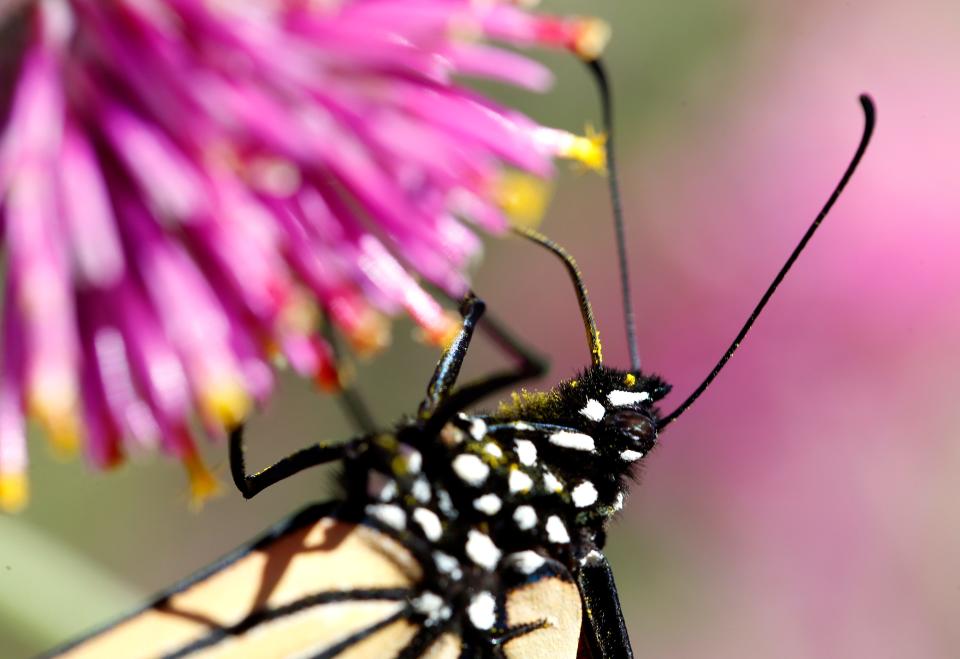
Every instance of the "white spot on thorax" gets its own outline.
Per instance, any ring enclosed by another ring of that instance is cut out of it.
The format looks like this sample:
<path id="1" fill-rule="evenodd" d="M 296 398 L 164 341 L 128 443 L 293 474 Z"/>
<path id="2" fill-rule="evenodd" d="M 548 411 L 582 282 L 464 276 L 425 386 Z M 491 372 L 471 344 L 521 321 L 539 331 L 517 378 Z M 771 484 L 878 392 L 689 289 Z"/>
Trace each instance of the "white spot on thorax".
<path id="1" fill-rule="evenodd" d="M 465 548 L 466 554 L 474 563 L 491 571 L 495 569 L 502 553 L 489 536 L 472 528 L 468 534 L 468 538 Z"/>
<path id="2" fill-rule="evenodd" d="M 594 399 L 589 399 L 586 404 L 585 407 L 580 410 L 580 414 L 593 421 L 600 422 L 603 418 L 606 410 L 600 402 Z"/>
<path id="3" fill-rule="evenodd" d="M 449 519 L 456 519 L 459 514 L 455 507 L 449 494 L 446 490 L 440 489 L 436 491 L 437 504 L 441 512 Z"/>
<path id="4" fill-rule="evenodd" d="M 495 515 L 502 508 L 502 501 L 496 494 L 486 494 L 474 500 L 473 507 L 477 510 L 487 515 Z"/>
<path id="5" fill-rule="evenodd" d="M 388 504 L 372 504 L 366 506 L 365 510 L 368 515 L 381 522 L 385 525 L 396 530 L 404 530 L 406 523 L 406 514 L 403 509 L 396 505 Z"/>
<path id="6" fill-rule="evenodd" d="M 620 456 L 623 461 L 627 462 L 634 462 L 639 460 L 645 455 L 641 452 L 627 449 L 621 452 Z"/>
<path id="7" fill-rule="evenodd" d="M 545 527 L 547 534 L 548 540 L 553 543 L 560 544 L 570 543 L 570 537 L 566 527 L 558 516 L 554 515 L 548 518 Z"/>
<path id="8" fill-rule="evenodd" d="M 563 490 L 563 485 L 552 472 L 548 470 L 544 470 L 543 477 L 544 486 L 549 492 L 558 493 Z"/>
<path id="9" fill-rule="evenodd" d="M 483 450 L 485 453 L 495 458 L 499 459 L 503 457 L 503 452 L 501 448 L 496 443 L 490 442 L 485 444 Z"/>
<path id="10" fill-rule="evenodd" d="M 434 542 L 438 541 L 442 535 L 442 526 L 439 517 L 431 510 L 424 508 L 417 508 L 412 515 L 413 519 L 419 524 L 422 529 L 427 540 Z"/>
<path id="11" fill-rule="evenodd" d="M 571 498 L 576 508 L 583 508 L 592 505 L 597 501 L 598 493 L 593 483 L 587 481 L 583 481 L 573 488 L 571 492 Z"/>
<path id="12" fill-rule="evenodd" d="M 431 497 L 431 488 L 429 482 L 421 476 L 415 480 L 411 487 L 411 494 L 419 503 L 425 503 L 429 501 Z"/>
<path id="13" fill-rule="evenodd" d="M 454 446 L 463 442 L 466 438 L 466 434 L 458 427 L 451 423 L 447 423 L 441 431 L 440 436 L 442 441 L 448 446 Z"/>
<path id="14" fill-rule="evenodd" d="M 521 530 L 530 530 L 536 526 L 538 519 L 537 513 L 533 507 L 529 505 L 521 505 L 516 508 L 513 515 L 513 519 L 517 526 Z"/>
<path id="15" fill-rule="evenodd" d="M 488 428 L 486 423 L 482 419 L 474 418 L 471 423 L 469 432 L 473 439 L 478 441 L 483 439 L 486 436 Z"/>
<path id="16" fill-rule="evenodd" d="M 463 481 L 469 485 L 476 486 L 482 485 L 485 481 L 489 474 L 490 469 L 478 456 L 470 454 L 460 454 L 453 460 L 452 465 L 455 472 Z"/>
<path id="17" fill-rule="evenodd" d="M 368 483 L 368 494 L 373 499 L 377 499 L 383 502 L 387 502 L 392 500 L 397 496 L 398 490 L 396 481 L 389 479 L 384 475 L 379 472 L 371 471 Z"/>
<path id="18" fill-rule="evenodd" d="M 540 555 L 533 551 L 528 550 L 511 554 L 506 557 L 504 561 L 508 566 L 526 575 L 532 574 L 545 564 L 546 560 Z"/>
<path id="19" fill-rule="evenodd" d="M 496 601 L 494 597 L 491 593 L 485 591 L 473 596 L 468 607 L 468 616 L 472 625 L 479 630 L 489 630 L 496 624 Z"/>
<path id="20" fill-rule="evenodd" d="M 439 551 L 435 551 L 432 556 L 437 569 L 441 572 L 449 575 L 455 581 L 462 579 L 462 572 L 459 561 L 454 557 Z"/>
<path id="21" fill-rule="evenodd" d="M 537 463 L 537 449 L 535 444 L 529 440 L 517 439 L 515 442 L 515 452 L 520 463 L 525 466 L 531 466 Z"/>
<path id="22" fill-rule="evenodd" d="M 422 461 L 423 463 L 422 455 L 419 451 L 411 450 L 406 456 L 406 465 L 409 473 L 414 474 L 419 473 L 422 467 Z"/>
<path id="23" fill-rule="evenodd" d="M 595 441 L 591 436 L 581 433 L 566 431 L 559 431 L 550 435 L 549 439 L 550 443 L 563 448 L 585 451 L 595 451 Z"/>
<path id="24" fill-rule="evenodd" d="M 533 480 L 529 475 L 519 469 L 515 468 L 511 470 L 508 480 L 508 483 L 510 492 L 514 494 L 528 492 L 533 486 Z"/>
<path id="25" fill-rule="evenodd" d="M 614 406 L 621 407 L 636 404 L 650 399 L 650 394 L 647 392 L 633 392 L 618 390 L 614 390 L 609 393 L 607 397 L 609 403 Z"/>

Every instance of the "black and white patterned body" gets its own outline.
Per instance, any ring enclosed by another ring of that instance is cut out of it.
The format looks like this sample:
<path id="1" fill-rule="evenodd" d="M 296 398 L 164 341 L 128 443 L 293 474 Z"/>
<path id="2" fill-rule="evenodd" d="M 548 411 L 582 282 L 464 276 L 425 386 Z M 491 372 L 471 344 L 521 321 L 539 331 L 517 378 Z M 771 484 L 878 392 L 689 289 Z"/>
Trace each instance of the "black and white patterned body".
<path id="1" fill-rule="evenodd" d="M 393 433 L 358 439 L 345 462 L 344 481 L 348 503 L 363 500 L 363 516 L 413 550 L 425 567 L 421 590 L 412 601 L 426 624 L 454 631 L 471 647 L 491 647 L 524 630 L 509 630 L 502 606 L 508 588 L 545 570 L 566 572 L 576 578 L 584 565 L 603 547 L 605 525 L 622 507 L 629 478 L 638 463 L 655 445 L 657 414 L 654 403 L 668 391 L 662 380 L 597 366 L 545 393 L 522 392 L 491 414 L 456 413 L 434 434 L 428 432 L 430 424 L 415 421 L 400 425 Z"/>

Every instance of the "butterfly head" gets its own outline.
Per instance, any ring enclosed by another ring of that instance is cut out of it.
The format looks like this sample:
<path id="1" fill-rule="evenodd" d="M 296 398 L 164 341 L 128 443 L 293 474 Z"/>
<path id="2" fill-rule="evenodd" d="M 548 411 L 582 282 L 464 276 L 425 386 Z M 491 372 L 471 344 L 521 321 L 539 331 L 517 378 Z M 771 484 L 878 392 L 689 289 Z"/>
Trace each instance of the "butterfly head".
<path id="1" fill-rule="evenodd" d="M 576 410 L 575 423 L 586 432 L 597 439 L 597 453 L 621 465 L 637 461 L 651 449 L 656 442 L 659 414 L 655 404 L 669 392 L 669 386 L 657 377 L 600 366 L 588 369 L 577 378 L 561 385 L 562 394 L 567 400 L 567 410 Z"/>

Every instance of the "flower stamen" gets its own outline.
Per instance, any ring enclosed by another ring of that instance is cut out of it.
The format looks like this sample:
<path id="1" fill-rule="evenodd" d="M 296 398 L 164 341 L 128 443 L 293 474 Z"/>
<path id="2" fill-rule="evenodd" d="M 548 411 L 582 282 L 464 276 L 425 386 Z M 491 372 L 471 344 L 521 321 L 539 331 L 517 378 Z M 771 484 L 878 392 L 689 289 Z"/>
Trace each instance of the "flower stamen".
<path id="1" fill-rule="evenodd" d="M 542 179 L 517 171 L 508 171 L 501 174 L 494 186 L 493 196 L 497 203 L 510 219 L 513 226 L 528 228 L 536 228 L 540 224 L 550 197 L 550 185 Z"/>
<path id="2" fill-rule="evenodd" d="M 251 410 L 252 404 L 250 395 L 240 382 L 233 378 L 228 378 L 219 382 L 208 385 L 199 392 L 199 405 L 204 417 L 217 423 L 224 428 L 231 428 L 243 422 Z"/>
<path id="3" fill-rule="evenodd" d="M 563 130 L 551 128 L 540 128 L 535 130 L 534 137 L 535 141 L 546 151 L 554 156 L 569 159 L 590 170 L 605 176 L 607 167 L 605 146 L 607 138 L 606 134 L 596 132 L 589 124 L 585 130 L 585 134 L 581 136 Z"/>
<path id="4" fill-rule="evenodd" d="M 461 329 L 462 323 L 459 315 L 452 311 L 445 311 L 432 319 L 430 323 L 421 325 L 414 335 L 416 339 L 428 344 L 439 347 L 444 350 L 448 349 Z"/>
<path id="5" fill-rule="evenodd" d="M 58 392 L 55 388 L 41 389 L 33 388 L 28 395 L 27 412 L 34 417 L 44 430 L 56 456 L 63 459 L 73 458 L 78 452 L 82 443 L 81 425 L 76 407 L 76 398 L 63 390 Z"/>
<path id="6" fill-rule="evenodd" d="M 29 481 L 27 475 L 22 472 L 13 472 L 11 473 L 0 473 L 0 511 L 7 513 L 13 513 L 18 512 L 25 507 L 29 499 Z"/>
<path id="7" fill-rule="evenodd" d="M 220 482 L 216 477 L 206 466 L 199 455 L 195 450 L 190 450 L 181 460 L 187 474 L 190 490 L 190 504 L 193 509 L 199 509 L 209 499 L 219 494 L 221 490 Z"/>

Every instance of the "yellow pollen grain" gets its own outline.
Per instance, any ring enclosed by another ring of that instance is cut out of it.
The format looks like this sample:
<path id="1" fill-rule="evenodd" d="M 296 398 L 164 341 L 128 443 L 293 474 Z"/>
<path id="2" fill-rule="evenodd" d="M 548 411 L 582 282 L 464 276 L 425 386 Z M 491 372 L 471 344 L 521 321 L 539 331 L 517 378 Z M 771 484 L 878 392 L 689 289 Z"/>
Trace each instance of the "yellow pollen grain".
<path id="1" fill-rule="evenodd" d="M 76 414 L 72 411 L 57 413 L 50 413 L 46 411 L 36 411 L 35 415 L 46 433 L 55 456 L 60 459 L 71 459 L 77 455 L 82 445 L 80 422 Z"/>
<path id="2" fill-rule="evenodd" d="M 495 201 L 509 218 L 512 226 L 533 229 L 540 225 L 550 198 L 551 189 L 548 183 L 536 177 L 521 172 L 509 171 L 501 174 L 495 186 L 494 195 Z"/>
<path id="3" fill-rule="evenodd" d="M 280 325 L 286 329 L 307 333 L 313 330 L 318 325 L 318 308 L 307 296 L 303 291 L 297 289 L 283 308 L 280 315 Z"/>
<path id="4" fill-rule="evenodd" d="M 384 349 L 390 342 L 390 327 L 388 321 L 380 314 L 372 310 L 367 310 L 358 326 L 353 329 L 348 335 L 348 339 L 352 348 L 361 356 L 370 356 Z"/>
<path id="5" fill-rule="evenodd" d="M 436 346 L 445 350 L 449 349 L 461 328 L 462 322 L 458 314 L 451 311 L 447 311 L 440 322 L 429 328 L 425 327 L 420 328 L 415 334 L 415 338 L 430 345 Z"/>
<path id="6" fill-rule="evenodd" d="M 232 428 L 242 423 L 249 413 L 252 405 L 251 398 L 245 389 L 237 381 L 230 381 L 211 386 L 202 391 L 200 397 L 200 406 L 206 416 L 226 428 Z"/>
<path id="7" fill-rule="evenodd" d="M 391 462 L 391 470 L 395 476 L 402 476 L 408 474 L 408 461 L 402 456 L 395 456 Z"/>
<path id="8" fill-rule="evenodd" d="M 391 434 L 380 434 L 374 440 L 376 444 L 387 451 L 395 451 L 399 444 L 397 438 Z"/>
<path id="9" fill-rule="evenodd" d="M 483 450 L 483 447 L 469 449 L 480 457 L 482 461 L 492 467 L 497 468 L 507 463 L 508 459 L 505 455 L 494 455 Z"/>
<path id="10" fill-rule="evenodd" d="M 77 398 L 75 388 L 65 381 L 53 380 L 58 386 L 41 385 L 32 387 L 27 395 L 27 409 L 29 414 L 39 422 L 48 438 L 56 456 L 64 459 L 76 456 L 81 444 L 81 426 L 76 407 Z"/>
<path id="11" fill-rule="evenodd" d="M 29 482 L 25 473 L 17 472 L 15 473 L 0 474 L 0 511 L 7 513 L 15 513 L 23 510 L 29 499 Z"/>
<path id="12" fill-rule="evenodd" d="M 594 332 L 594 343 L 595 347 L 594 350 L 597 363 L 601 363 L 603 361 L 602 350 L 602 344 L 600 340 L 599 330 Z"/>
<path id="13" fill-rule="evenodd" d="M 629 387 L 635 386 L 637 379 L 633 374 L 627 373 L 624 378 L 624 384 Z"/>
<path id="14" fill-rule="evenodd" d="M 574 46 L 575 53 L 585 60 L 595 60 L 604 52 L 612 36 L 611 26 L 606 21 L 596 18 L 585 18 L 579 27 Z"/>
<path id="15" fill-rule="evenodd" d="M 578 163 L 588 169 L 604 176 L 607 172 L 606 144 L 607 136 L 603 133 L 598 133 L 592 127 L 587 125 L 584 136 L 573 136 L 565 148 L 562 155 Z"/>
<path id="16" fill-rule="evenodd" d="M 182 461 L 188 477 L 190 490 L 190 507 L 194 510 L 199 510 L 207 500 L 220 493 L 221 487 L 217 478 L 205 465 L 197 453 L 189 453 Z"/>

